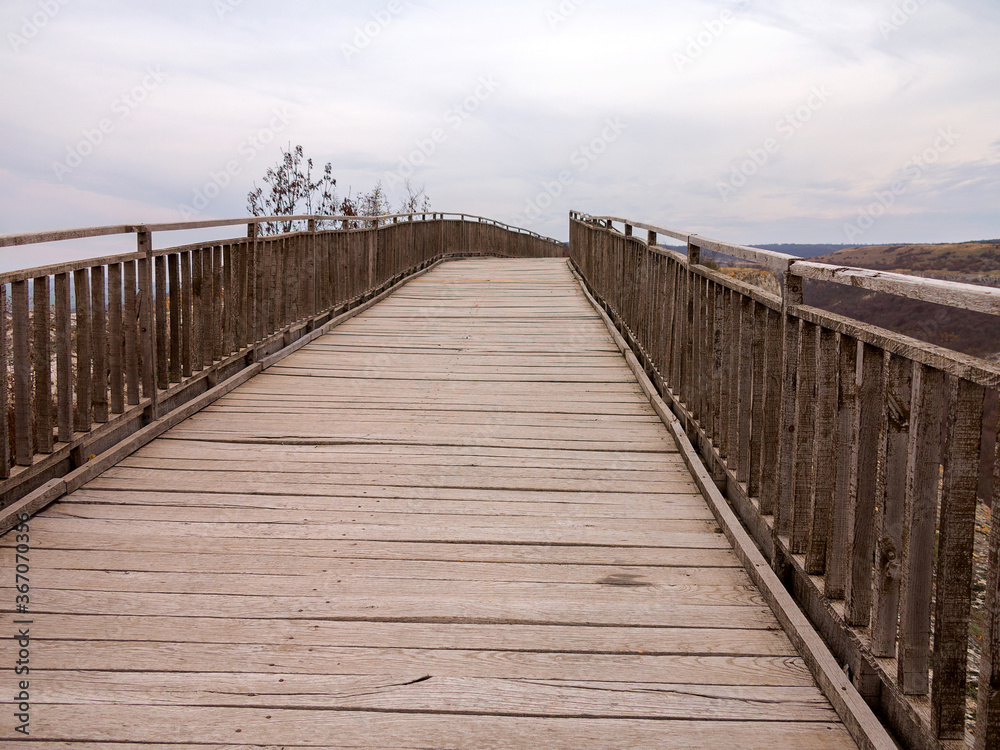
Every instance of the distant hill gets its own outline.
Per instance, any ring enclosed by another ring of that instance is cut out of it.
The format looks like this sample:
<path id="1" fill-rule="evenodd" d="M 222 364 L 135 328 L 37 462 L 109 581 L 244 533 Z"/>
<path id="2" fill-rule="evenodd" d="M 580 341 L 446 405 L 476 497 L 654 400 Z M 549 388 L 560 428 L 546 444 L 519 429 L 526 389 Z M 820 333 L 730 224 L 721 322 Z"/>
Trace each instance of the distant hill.
<path id="1" fill-rule="evenodd" d="M 1000 321 L 997 317 L 880 293 L 875 293 L 841 285 L 811 281 L 806 284 L 806 303 L 818 307 L 952 349 L 994 360 L 1000 359 Z M 816 256 L 813 260 L 837 265 L 852 266 L 1000 287 L 1000 240 L 951 244 L 909 244 L 847 248 L 826 255 Z"/>
<path id="2" fill-rule="evenodd" d="M 781 244 L 754 244 L 753 247 L 755 247 L 796 256 L 803 258 L 812 258 L 837 252 L 849 248 L 853 249 L 857 246 L 838 244 L 793 244 L 783 243 Z"/>
<path id="3" fill-rule="evenodd" d="M 888 270 L 904 272 L 950 272 L 964 275 L 982 273 L 1000 272 L 1000 239 L 952 244 L 933 244 L 921 245 L 911 244 L 857 247 L 840 249 L 832 253 L 814 256 L 813 260 L 840 265 L 856 266 L 878 270 Z"/>

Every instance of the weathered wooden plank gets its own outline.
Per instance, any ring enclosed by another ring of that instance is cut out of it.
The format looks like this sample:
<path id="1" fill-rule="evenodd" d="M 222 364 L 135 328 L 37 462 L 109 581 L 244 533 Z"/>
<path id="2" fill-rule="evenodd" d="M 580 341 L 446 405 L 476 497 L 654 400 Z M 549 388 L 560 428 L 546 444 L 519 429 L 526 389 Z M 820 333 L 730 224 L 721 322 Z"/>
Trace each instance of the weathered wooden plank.
<path id="1" fill-rule="evenodd" d="M 830 599 L 843 599 L 846 595 L 847 580 L 850 569 L 851 475 L 856 469 L 854 463 L 858 458 L 854 450 L 854 446 L 858 393 L 857 384 L 858 346 L 855 340 L 836 334 L 839 354 L 837 388 L 837 405 L 833 453 L 834 467 L 833 502 L 830 541 L 827 551 L 825 593 Z"/>
<path id="2" fill-rule="evenodd" d="M 138 320 L 140 351 L 140 362 L 142 378 L 142 397 L 155 400 L 157 396 L 156 380 L 157 364 L 153 278 L 153 260 L 149 257 L 137 261 L 137 272 Z M 148 253 L 151 252 L 151 237 L 145 233 L 139 233 L 139 247 Z"/>
<path id="3" fill-rule="evenodd" d="M 10 417 L 8 411 L 8 363 L 10 359 L 7 336 L 9 327 L 7 312 L 7 285 L 0 283 L 0 479 L 6 479 L 10 474 L 12 454 L 9 440 L 10 428 Z"/>
<path id="4" fill-rule="evenodd" d="M 110 389 L 110 413 L 121 414 L 125 412 L 125 378 L 122 281 L 122 264 L 111 264 L 108 268 L 108 326 Z"/>
<path id="5" fill-rule="evenodd" d="M 55 275 L 56 384 L 57 404 L 58 438 L 59 442 L 69 442 L 72 438 L 74 430 L 73 415 L 73 404 L 72 331 L 70 278 L 67 273 Z"/>
<path id="6" fill-rule="evenodd" d="M 181 317 L 182 333 L 181 360 L 181 378 L 191 377 L 196 369 L 193 360 L 194 356 L 193 343 L 196 333 L 193 319 L 192 264 L 190 251 L 180 254 L 180 267 Z"/>
<path id="7" fill-rule="evenodd" d="M 816 467 L 813 461 L 813 453 L 817 408 L 817 362 L 820 333 L 820 328 L 800 320 L 798 348 L 797 383 L 795 401 L 795 418 L 792 466 L 791 513 L 789 539 L 790 543 L 789 549 L 794 554 L 804 554 L 807 550 L 812 514 L 812 498 Z"/>
<path id="8" fill-rule="evenodd" d="M 93 422 L 102 424 L 108 422 L 109 412 L 108 387 L 109 383 L 108 352 L 109 348 L 106 291 L 106 274 L 103 266 L 97 266 L 91 269 L 91 299 L 93 364 L 91 385 L 92 391 L 92 404 Z"/>
<path id="9" fill-rule="evenodd" d="M 878 508 L 875 551 L 875 571 L 872 620 L 872 651 L 877 656 L 893 658 L 896 654 L 896 645 L 901 575 L 902 574 L 907 455 L 912 416 L 912 362 L 891 355 L 886 362 L 886 392 L 883 410 L 883 434 L 879 460 L 877 504 Z"/>
<path id="10" fill-rule="evenodd" d="M 782 374 L 781 397 L 780 436 L 778 471 L 779 476 L 778 485 L 779 492 L 776 505 L 773 529 L 776 536 L 786 535 L 790 532 L 792 519 L 794 460 L 796 437 L 796 405 L 797 375 L 800 325 L 799 319 L 783 311 L 782 316 L 782 351 L 781 360 Z"/>
<path id="11" fill-rule="evenodd" d="M 906 504 L 903 531 L 903 548 L 898 660 L 898 677 L 901 689 L 906 695 L 925 695 L 929 690 L 931 615 L 937 512 L 939 493 L 941 444 L 945 386 L 944 373 L 918 365 L 914 368 L 906 478 Z"/>
<path id="12" fill-rule="evenodd" d="M 12 354 L 13 379 L 14 433 L 14 449 L 15 463 L 20 466 L 31 466 L 33 462 L 35 442 L 33 431 L 32 365 L 31 350 L 32 326 L 29 307 L 28 281 L 16 281 L 11 284 Z"/>
<path id="13" fill-rule="evenodd" d="M 979 450 L 983 420 L 984 388 L 966 381 L 952 379 L 949 396 L 946 447 L 943 454 L 944 463 L 938 544 L 934 628 L 934 662 L 932 692 L 932 730 L 938 738 L 963 739 L 965 735 L 965 718 L 967 687 L 966 673 L 970 615 L 972 602 L 973 559 L 979 464 Z"/>
<path id="14" fill-rule="evenodd" d="M 52 379 L 50 327 L 50 285 L 48 275 L 33 280 L 33 308 L 32 312 L 33 334 L 32 344 L 34 385 L 35 452 L 42 454 L 50 454 L 54 451 Z"/>
<path id="15" fill-rule="evenodd" d="M 812 509 L 806 557 L 806 571 L 812 575 L 825 575 L 833 521 L 835 456 L 834 451 L 837 410 L 837 384 L 840 364 L 837 334 L 827 329 L 820 329 L 817 353 L 817 390 L 812 462 L 813 468 L 812 496 L 811 503 Z"/>
<path id="16" fill-rule="evenodd" d="M 159 389 L 164 390 L 169 387 L 169 354 L 171 350 L 171 342 L 169 334 L 168 307 L 167 256 L 157 256 L 154 260 L 155 268 L 154 291 L 155 303 L 154 307 L 155 321 L 155 333 L 157 357 L 156 362 L 156 382 Z"/>
<path id="17" fill-rule="evenodd" d="M 751 472 L 751 439 L 753 407 L 754 359 L 753 347 L 755 338 L 754 309 L 753 300 L 747 296 L 739 295 L 739 374 L 737 404 L 738 408 L 738 458 L 736 464 L 736 475 L 738 481 L 745 484 L 750 482 Z"/>
<path id="18" fill-rule="evenodd" d="M 76 397 L 75 428 L 76 432 L 90 432 L 93 421 L 92 406 L 93 402 L 92 381 L 92 334 L 90 272 L 88 268 L 74 272 L 74 290 L 76 309 Z"/>
<path id="19" fill-rule="evenodd" d="M 579 749 L 581 734 L 596 746 L 659 747 L 722 747 L 739 735 L 746 750 L 765 750 L 784 744 L 804 750 L 816 750 L 850 746 L 850 739 L 841 725 L 824 722 L 802 722 L 783 725 L 757 721 L 666 721 L 627 719 L 497 716 L 447 717 L 440 714 L 379 714 L 376 731 L 371 712 L 322 711 L 289 709 L 146 706 L 124 706 L 110 715 L 102 707 L 61 705 L 51 706 L 37 722 L 38 739 L 70 735 L 84 742 L 101 741 L 110 734 L 135 743 L 181 743 L 190 735 L 191 727 L 199 727 L 198 739 L 206 743 L 232 743 L 236 726 L 241 746 L 295 746 L 320 743 L 323 748 L 454 748 L 464 750 L 495 745 L 498 737 L 509 750 L 532 750 L 540 746 L 557 750 Z M 373 730 L 378 733 L 373 745 Z"/>
<path id="20" fill-rule="evenodd" d="M 984 629 L 978 681 L 976 722 L 974 747 L 978 750 L 997 750 L 1000 746 L 1000 524 L 994 522 L 990 527 L 986 571 L 984 610 Z M 996 440 L 994 450 L 992 508 L 1000 508 L 1000 440 Z M 996 425 L 999 433 L 1000 425 Z"/>
<path id="21" fill-rule="evenodd" d="M 139 330 L 139 316 L 140 312 L 137 296 L 137 282 L 136 261 L 129 261 L 124 264 L 125 341 L 126 392 L 128 405 L 137 405 L 140 401 Z"/>
<path id="22" fill-rule="evenodd" d="M 845 594 L 847 624 L 866 627 L 870 624 L 872 615 L 873 561 L 876 543 L 875 524 L 876 519 L 878 459 L 884 413 L 883 409 L 885 381 L 884 358 L 881 351 L 859 342 L 857 370 L 858 380 L 858 406 L 853 427 L 848 525 L 851 554 Z"/>
<path id="23" fill-rule="evenodd" d="M 765 351 L 761 353 L 765 360 L 765 372 L 763 418 L 761 438 L 762 447 L 761 468 L 760 511 L 762 515 L 775 515 L 780 493 L 780 459 L 782 396 L 782 343 L 781 316 L 772 310 L 766 309 Z"/>

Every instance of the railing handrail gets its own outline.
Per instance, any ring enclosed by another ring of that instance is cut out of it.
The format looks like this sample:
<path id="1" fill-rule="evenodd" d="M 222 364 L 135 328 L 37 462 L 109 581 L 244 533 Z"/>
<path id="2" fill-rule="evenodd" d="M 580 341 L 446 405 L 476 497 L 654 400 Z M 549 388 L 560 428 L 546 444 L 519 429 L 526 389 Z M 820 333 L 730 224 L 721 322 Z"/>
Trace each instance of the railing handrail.
<path id="1" fill-rule="evenodd" d="M 1000 315 L 1000 289 L 962 282 L 934 279 L 884 271 L 812 261 L 801 257 L 709 238 L 658 225 L 612 216 L 594 216 L 571 210 L 571 217 L 584 222 L 614 222 L 668 236 L 699 248 L 750 261 L 774 271 L 796 277 L 828 282 L 897 295 L 957 308 L 994 315 Z"/>
<path id="2" fill-rule="evenodd" d="M 430 216 L 431 220 L 457 218 L 487 223 L 512 231 L 560 244 L 558 240 L 544 236 L 530 230 L 472 214 L 449 212 L 428 211 L 367 216 L 329 215 L 312 214 L 268 216 L 264 217 L 248 216 L 226 219 L 165 223 L 127 224 L 100 226 L 0 235 L 0 248 L 96 237 L 135 234 L 146 232 L 180 231 L 268 223 L 279 223 L 309 221 L 320 221 L 385 222 L 406 217 L 419 217 L 423 220 Z"/>

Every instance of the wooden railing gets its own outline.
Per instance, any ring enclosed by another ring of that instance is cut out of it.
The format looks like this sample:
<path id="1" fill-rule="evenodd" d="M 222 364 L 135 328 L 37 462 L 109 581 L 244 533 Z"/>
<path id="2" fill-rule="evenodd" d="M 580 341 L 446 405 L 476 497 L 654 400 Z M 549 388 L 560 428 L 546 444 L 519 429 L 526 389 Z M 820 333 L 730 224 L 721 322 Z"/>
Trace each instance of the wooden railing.
<path id="1" fill-rule="evenodd" d="M 988 362 L 803 305 L 803 279 L 810 278 L 1000 315 L 1000 290 L 853 268 L 840 268 L 615 217 L 594 217 L 573 212 L 570 217 L 570 255 L 578 271 L 631 346 L 752 536 L 867 700 L 908 749 L 965 745 L 976 511 L 977 489 L 984 429 L 984 396 L 1000 384 L 1000 371 Z M 975 732 L 976 748 L 1000 747 L 1000 601 L 997 596 L 1000 523 L 990 533 Z M 779 297 L 702 264 L 705 250 L 747 260 L 777 273 L 782 283 Z M 686 253 L 655 246 L 660 236 L 686 243 Z M 1000 495 L 1000 477 L 992 488 Z"/>
<path id="2" fill-rule="evenodd" d="M 562 255 L 562 243 L 480 217 L 433 213 L 364 218 L 315 216 L 269 217 L 140 226 L 112 226 L 0 237 L 0 248 L 90 237 L 136 234 L 138 252 L 0 274 L 0 510 L 48 482 L 86 464 L 87 460 L 255 363 L 442 258 L 466 254 L 536 257 Z M 243 225 L 247 228 L 247 237 L 153 250 L 153 233 Z M 294 221 L 305 230 L 263 237 L 259 224 Z"/>

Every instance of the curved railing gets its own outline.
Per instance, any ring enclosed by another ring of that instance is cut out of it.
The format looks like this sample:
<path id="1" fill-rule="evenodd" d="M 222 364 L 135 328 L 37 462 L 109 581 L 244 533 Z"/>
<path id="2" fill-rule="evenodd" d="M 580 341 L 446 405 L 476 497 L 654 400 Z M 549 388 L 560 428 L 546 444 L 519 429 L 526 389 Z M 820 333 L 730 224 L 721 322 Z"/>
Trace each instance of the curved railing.
<path id="1" fill-rule="evenodd" d="M 8 506 L 49 481 L 81 468 L 94 456 L 230 378 L 441 259 L 467 254 L 537 257 L 563 255 L 563 243 L 488 219 L 460 214 L 423 213 L 374 217 L 336 216 L 259 217 L 167 224 L 125 225 L 0 236 L 0 248 L 133 233 L 137 239 L 136 252 L 0 273 L 0 509 Z M 153 250 L 153 233 L 233 226 L 246 226 L 246 237 Z M 258 225 L 300 221 L 303 231 L 263 236 Z"/>
<path id="2" fill-rule="evenodd" d="M 625 336 L 746 526 L 864 696 L 907 748 L 929 748 L 965 739 L 976 514 L 978 484 L 981 462 L 1000 467 L 984 434 L 997 428 L 984 424 L 986 395 L 1000 387 L 1000 370 L 987 362 L 803 304 L 803 278 L 817 279 L 995 315 L 1000 313 L 1000 289 L 803 261 L 797 257 L 709 239 L 664 227 L 608 216 L 595 217 L 572 212 L 570 254 L 577 269 Z M 1000 524 L 993 525 L 989 544 L 975 735 L 978 748 L 1000 745 L 1000 599 L 997 595 Z M 780 297 L 702 264 L 704 251 L 713 251 L 762 265 L 782 278 Z M 660 236 L 686 243 L 685 253 L 657 246 Z M 993 496 L 1000 494 L 1000 478 L 993 483 Z"/>

